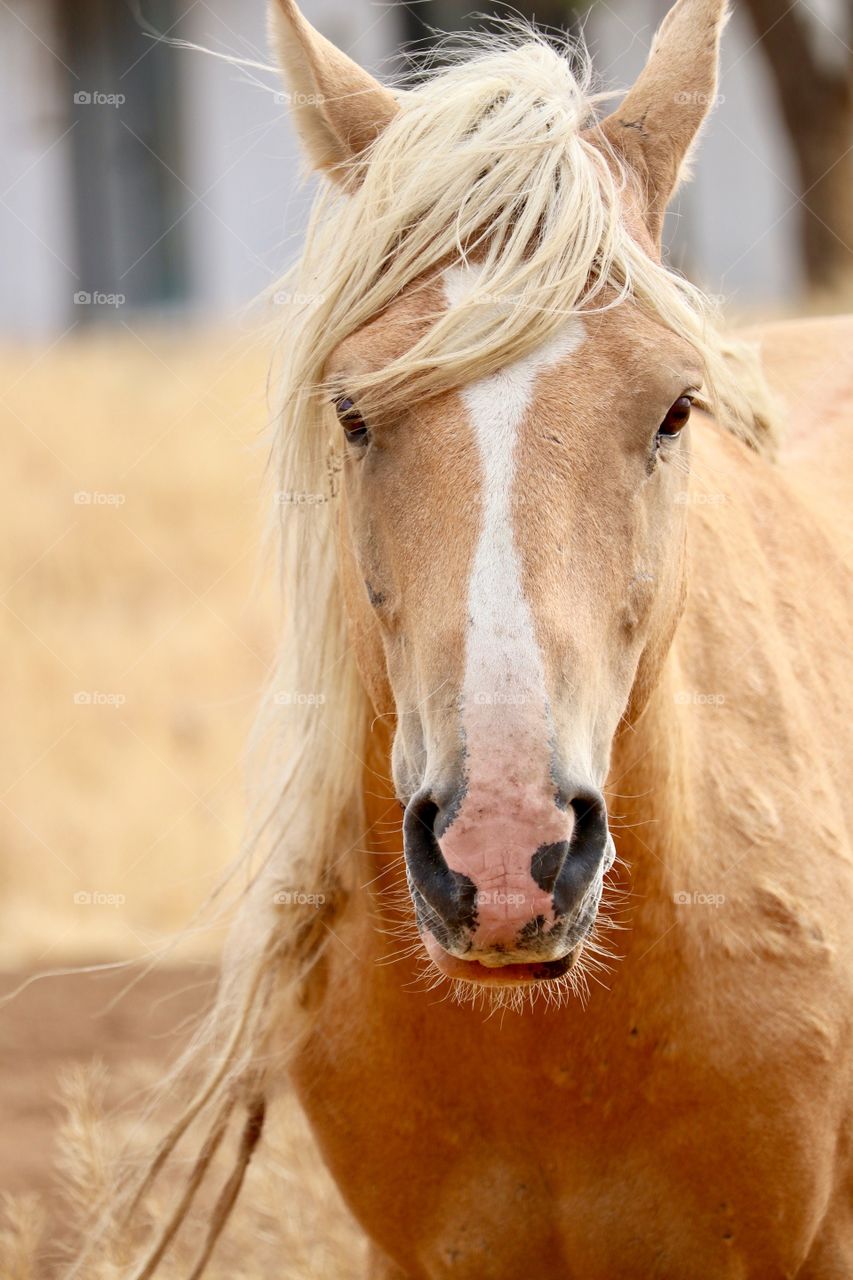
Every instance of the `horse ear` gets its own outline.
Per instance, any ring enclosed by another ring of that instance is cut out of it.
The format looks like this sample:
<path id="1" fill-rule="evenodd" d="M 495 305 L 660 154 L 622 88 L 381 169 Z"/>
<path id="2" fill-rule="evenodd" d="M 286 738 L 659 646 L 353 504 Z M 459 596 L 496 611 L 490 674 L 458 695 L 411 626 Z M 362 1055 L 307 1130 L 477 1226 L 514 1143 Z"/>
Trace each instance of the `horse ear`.
<path id="1" fill-rule="evenodd" d="M 277 55 L 289 97 L 296 126 L 309 158 L 315 168 L 331 171 L 360 155 L 379 135 L 397 112 L 398 105 L 394 95 L 312 27 L 302 15 L 294 0 L 269 0 L 268 25 L 271 44 Z"/>
<path id="2" fill-rule="evenodd" d="M 716 96 L 720 36 L 728 16 L 728 0 L 677 0 L 657 32 L 646 66 L 616 112 L 602 121 L 600 127 L 610 144 L 622 155 L 639 177 L 646 193 L 646 223 L 656 244 L 660 239 L 666 207 L 687 167 L 691 148 Z"/>

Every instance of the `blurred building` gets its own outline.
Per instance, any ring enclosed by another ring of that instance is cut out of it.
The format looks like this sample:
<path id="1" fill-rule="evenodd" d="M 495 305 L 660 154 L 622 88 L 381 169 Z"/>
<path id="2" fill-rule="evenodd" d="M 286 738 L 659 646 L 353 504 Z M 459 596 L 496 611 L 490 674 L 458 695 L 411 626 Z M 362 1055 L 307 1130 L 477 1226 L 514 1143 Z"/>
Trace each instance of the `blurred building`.
<path id="1" fill-rule="evenodd" d="M 74 325 L 121 320 L 138 313 L 226 319 L 270 284 L 297 252 L 311 194 L 303 180 L 297 146 L 274 77 L 153 39 L 154 32 L 260 63 L 268 62 L 261 0 L 7 0 L 0 8 L 0 51 L 4 86 L 0 218 L 4 262 L 0 328 L 6 336 L 51 337 Z M 788 299 L 799 285 L 795 181 L 791 159 L 759 49 L 743 16 L 737 13 L 726 34 L 720 103 L 704 139 L 693 182 L 680 199 L 668 232 L 674 260 L 713 292 L 731 295 L 744 307 Z M 668 6 L 667 0 L 616 0 L 594 4 L 585 30 L 604 81 L 624 88 L 643 64 L 652 32 Z M 368 0 L 305 0 L 304 11 L 321 31 L 375 72 L 392 65 L 407 28 L 400 10 Z M 440 26 L 440 2 L 418 13 Z"/>

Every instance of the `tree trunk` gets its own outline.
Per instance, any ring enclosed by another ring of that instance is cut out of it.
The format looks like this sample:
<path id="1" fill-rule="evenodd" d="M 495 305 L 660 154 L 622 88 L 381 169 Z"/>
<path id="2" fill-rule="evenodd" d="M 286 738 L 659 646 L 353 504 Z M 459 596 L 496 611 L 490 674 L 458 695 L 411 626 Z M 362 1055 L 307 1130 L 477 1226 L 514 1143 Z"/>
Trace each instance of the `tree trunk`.
<path id="1" fill-rule="evenodd" d="M 853 278 L 853 76 L 853 59 L 846 66 L 844 60 L 821 61 L 807 21 L 797 2 L 786 9 L 788 0 L 744 0 L 777 89 L 781 111 L 793 146 L 799 176 L 802 255 L 810 285 L 820 291 L 841 291 Z"/>

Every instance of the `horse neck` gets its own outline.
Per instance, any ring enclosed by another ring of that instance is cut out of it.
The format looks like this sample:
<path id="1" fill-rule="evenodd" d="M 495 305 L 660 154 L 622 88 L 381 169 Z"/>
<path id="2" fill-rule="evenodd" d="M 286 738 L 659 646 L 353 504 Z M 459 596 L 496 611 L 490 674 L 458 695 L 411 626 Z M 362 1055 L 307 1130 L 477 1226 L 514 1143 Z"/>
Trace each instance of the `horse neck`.
<path id="1" fill-rule="evenodd" d="M 615 739 L 605 791 L 611 828 L 619 857 L 612 875 L 617 886 L 629 896 L 632 945 L 643 944 L 648 932 L 659 937 L 675 917 L 676 895 L 691 888 L 695 880 L 692 852 L 695 847 L 695 799 L 691 790 L 688 769 L 691 756 L 684 721 L 676 716 L 678 693 L 683 684 L 677 635 L 660 677 L 642 714 L 634 724 L 623 724 Z"/>

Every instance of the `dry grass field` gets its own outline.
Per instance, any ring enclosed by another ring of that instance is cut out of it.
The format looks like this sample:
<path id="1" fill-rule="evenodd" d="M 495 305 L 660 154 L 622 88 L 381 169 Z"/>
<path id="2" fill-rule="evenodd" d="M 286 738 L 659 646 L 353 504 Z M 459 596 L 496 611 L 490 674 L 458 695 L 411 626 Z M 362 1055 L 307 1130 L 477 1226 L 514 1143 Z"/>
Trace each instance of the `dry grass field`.
<path id="1" fill-rule="evenodd" d="M 0 746 L 0 997 L 31 973 L 101 961 L 147 958 L 188 921 L 237 850 L 242 829 L 244 744 L 273 651 L 277 603 L 272 570 L 262 563 L 262 479 L 266 456 L 268 344 L 249 335 L 134 332 L 121 326 L 116 332 L 67 336 L 48 350 L 6 349 L 0 353 L 0 416 L 10 462 L 4 473 L 0 628 L 4 730 Z M 119 1118 L 128 1099 L 156 1078 L 210 992 L 210 970 L 191 967 L 216 956 L 220 938 L 207 932 L 180 944 L 166 971 L 153 974 L 116 1002 L 128 974 L 49 977 L 0 1006 L 0 1125 L 4 1134 L 0 1173 L 0 1274 L 4 1280 L 39 1280 L 62 1273 L 61 1260 L 82 1206 L 93 1203 L 109 1180 L 108 1150 L 131 1124 L 131 1146 L 140 1151 L 154 1143 L 162 1118 L 142 1128 Z M 211 1273 L 217 1280 L 348 1278 L 358 1273 L 360 1245 L 292 1103 L 286 1096 Z M 176 1279 L 188 1273 L 186 1256 L 161 1272 Z"/>
<path id="2" fill-rule="evenodd" d="M 275 608 L 270 578 L 260 570 L 261 484 L 265 455 L 267 347 L 245 336 L 185 337 L 178 333 L 138 334 L 122 327 L 116 334 L 65 338 L 48 351 L 6 350 L 0 355 L 0 414 L 12 464 L 5 469 L 0 626 L 5 727 L 0 744 L 0 964 L 44 967 L 79 958 L 143 955 L 187 920 L 236 849 L 240 836 L 243 745 L 272 650 Z"/>

